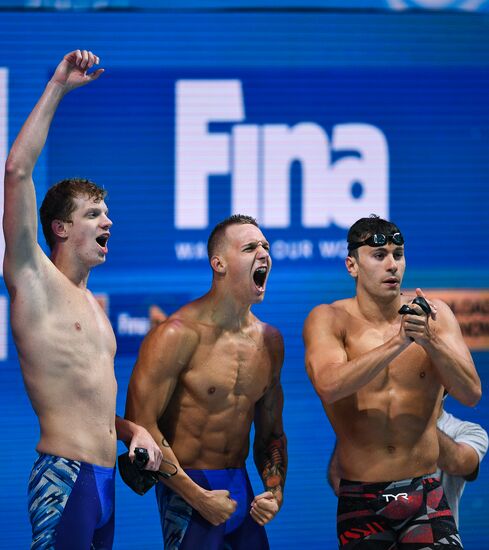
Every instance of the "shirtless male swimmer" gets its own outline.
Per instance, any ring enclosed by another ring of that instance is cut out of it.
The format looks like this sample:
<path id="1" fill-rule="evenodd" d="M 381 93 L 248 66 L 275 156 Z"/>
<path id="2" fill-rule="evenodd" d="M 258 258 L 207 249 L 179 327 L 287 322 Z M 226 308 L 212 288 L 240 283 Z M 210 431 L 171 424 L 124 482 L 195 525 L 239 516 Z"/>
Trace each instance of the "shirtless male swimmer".
<path id="1" fill-rule="evenodd" d="M 213 277 L 211 290 L 202 297 L 186 305 L 150 331 L 143 342 L 129 385 L 125 417 L 146 427 L 175 467 L 177 473 L 169 480 L 158 484 L 156 492 L 166 550 L 269 549 L 264 526 L 275 516 L 282 503 L 287 461 L 285 437 L 282 424 L 283 397 L 280 376 L 283 359 L 283 339 L 276 329 L 259 321 L 249 308 L 263 300 L 271 262 L 268 243 L 252 217 L 235 215 L 216 225 L 209 238 L 208 251 Z M 250 428 L 255 422 L 254 459 L 266 491 L 254 497 L 244 465 L 249 449 Z M 162 463 L 161 470 L 171 472 L 171 468 Z"/>
<path id="2" fill-rule="evenodd" d="M 55 111 L 65 94 L 98 78 L 104 70 L 86 72 L 100 61 L 89 51 L 76 50 L 65 55 L 14 143 L 6 162 L 5 179 L 5 205 L 3 223 L 6 246 L 4 276 L 11 300 L 11 324 L 26 389 L 40 425 L 39 456 L 33 467 L 28 490 L 33 549 L 82 550 L 112 548 L 114 529 L 114 481 L 117 437 L 127 442 L 132 458 L 136 447 L 147 447 L 150 457 L 147 469 L 158 469 L 162 452 L 145 429 L 115 415 L 117 385 L 114 374 L 115 337 L 107 317 L 86 286 L 91 267 L 104 263 L 112 224 L 104 201 L 105 191 L 87 180 L 80 179 L 64 180 L 49 189 L 41 207 L 41 218 L 44 234 L 51 250 L 50 259 L 45 255 L 37 242 L 37 219 L 35 191 L 32 176 L 34 167 L 44 146 Z"/>
<path id="3" fill-rule="evenodd" d="M 457 321 L 448 306 L 438 299 L 431 303 L 432 315 L 427 315 L 419 305 L 409 304 L 416 314 L 398 314 L 399 308 L 413 299 L 402 295 L 400 290 L 405 268 L 404 239 L 397 225 L 374 216 L 357 221 L 349 230 L 346 268 L 357 284 L 355 297 L 317 306 L 309 315 L 304 326 L 307 371 L 336 433 L 339 464 L 342 476 L 338 505 L 337 525 L 339 546 L 344 549 L 401 549 L 461 548 L 460 537 L 438 480 L 434 478 L 438 457 L 437 419 L 444 388 L 464 405 L 475 406 L 481 397 L 481 384 Z"/>

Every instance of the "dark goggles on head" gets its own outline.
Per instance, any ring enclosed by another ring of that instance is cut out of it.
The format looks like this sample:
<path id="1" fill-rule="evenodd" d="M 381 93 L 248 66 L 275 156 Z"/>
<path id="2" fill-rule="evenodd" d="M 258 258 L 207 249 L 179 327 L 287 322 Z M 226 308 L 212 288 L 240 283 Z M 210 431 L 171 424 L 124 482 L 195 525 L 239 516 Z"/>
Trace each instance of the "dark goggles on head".
<path id="1" fill-rule="evenodd" d="M 389 241 L 398 246 L 405 244 L 404 243 L 404 238 L 400 232 L 395 233 L 390 235 L 385 235 L 381 233 L 377 233 L 372 235 L 365 240 L 348 244 L 348 250 L 351 251 L 357 249 L 362 246 L 367 245 L 371 247 L 378 247 L 385 246 Z"/>

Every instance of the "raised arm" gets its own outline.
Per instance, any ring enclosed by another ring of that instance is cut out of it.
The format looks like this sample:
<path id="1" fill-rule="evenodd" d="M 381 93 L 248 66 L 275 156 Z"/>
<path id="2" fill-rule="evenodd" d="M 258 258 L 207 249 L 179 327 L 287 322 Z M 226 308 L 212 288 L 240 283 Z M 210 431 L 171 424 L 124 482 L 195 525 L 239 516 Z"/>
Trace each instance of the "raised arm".
<path id="1" fill-rule="evenodd" d="M 316 391 L 324 404 L 330 404 L 355 393 L 369 382 L 406 348 L 410 345 L 411 341 L 399 333 L 383 344 L 356 358 L 349 360 L 346 352 L 341 325 L 346 326 L 348 319 L 343 319 L 346 313 L 333 305 L 321 305 L 313 309 L 306 320 L 303 333 L 306 355 L 305 359 L 307 372 Z"/>
<path id="2" fill-rule="evenodd" d="M 35 165 L 44 146 L 54 114 L 61 100 L 67 92 L 97 79 L 103 71 L 102 68 L 88 75 L 86 71 L 99 62 L 99 58 L 90 52 L 77 50 L 66 55 L 60 63 L 38 102 L 24 124 L 9 153 L 5 169 L 5 195 L 3 224 L 6 246 L 4 265 L 4 272 L 7 282 L 16 275 L 21 268 L 27 264 L 35 265 L 40 251 L 37 242 L 37 213 L 35 193 L 32 176 Z"/>
<path id="3" fill-rule="evenodd" d="M 254 460 L 263 482 L 265 492 L 256 496 L 252 502 L 251 515 L 260 525 L 266 525 L 276 514 L 282 505 L 287 466 L 287 442 L 283 427 L 282 415 L 283 409 L 283 393 L 280 378 L 284 355 L 284 349 L 282 336 L 277 330 L 268 327 L 267 347 L 270 354 L 273 366 L 273 378 L 268 390 L 255 406 L 255 419 Z"/>
<path id="4" fill-rule="evenodd" d="M 481 383 L 469 350 L 464 340 L 459 324 L 450 308 L 440 300 L 434 300 L 437 310 L 436 321 L 432 320 L 423 315 L 409 315 L 405 317 L 403 324 L 407 335 L 424 348 L 438 372 L 441 383 L 455 399 L 468 406 L 475 406 L 481 398 Z M 423 296 L 422 290 L 417 289 L 417 294 Z"/>
<path id="5" fill-rule="evenodd" d="M 176 473 L 169 480 L 161 480 L 178 494 L 212 524 L 217 526 L 227 520 L 236 508 L 236 502 L 230 499 L 228 491 L 207 491 L 195 483 L 184 471 L 169 444 L 160 430 L 158 422 L 164 413 L 177 386 L 181 372 L 187 367 L 198 344 L 198 334 L 178 320 L 170 319 L 149 332 L 141 346 L 138 359 L 133 371 L 128 388 L 125 417 L 148 430 L 154 440 L 158 443 L 163 455 L 160 471 L 171 474 Z"/>

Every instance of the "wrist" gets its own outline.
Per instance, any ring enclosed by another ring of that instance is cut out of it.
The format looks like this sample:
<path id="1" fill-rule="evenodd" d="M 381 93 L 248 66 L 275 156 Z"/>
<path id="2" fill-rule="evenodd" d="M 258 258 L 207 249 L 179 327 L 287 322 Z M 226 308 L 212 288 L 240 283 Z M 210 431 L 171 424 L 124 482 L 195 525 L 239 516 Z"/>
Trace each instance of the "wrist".
<path id="1" fill-rule="evenodd" d="M 129 445 L 132 439 L 137 432 L 140 427 L 133 422 L 127 419 L 117 416 L 116 417 L 116 430 L 118 439 Z"/>
<path id="2" fill-rule="evenodd" d="M 267 490 L 269 490 L 272 493 L 280 509 L 281 505 L 282 507 L 283 499 L 283 494 L 281 485 Z"/>
<path id="3" fill-rule="evenodd" d="M 408 337 L 404 335 L 403 337 L 401 333 L 399 333 L 393 336 L 391 341 L 394 347 L 398 349 L 399 349 L 400 352 L 404 351 L 408 346 L 412 344 L 413 341 Z"/>
<path id="4" fill-rule="evenodd" d="M 66 85 L 66 83 L 62 83 L 51 78 L 48 82 L 47 86 L 46 87 L 52 90 L 54 93 L 59 94 L 60 98 L 62 98 L 69 90 Z"/>
<path id="5" fill-rule="evenodd" d="M 173 477 L 166 481 L 169 487 L 181 496 L 191 507 L 200 512 L 209 491 L 208 491 L 197 484 L 187 476 L 183 470 L 179 468 L 178 473 Z"/>

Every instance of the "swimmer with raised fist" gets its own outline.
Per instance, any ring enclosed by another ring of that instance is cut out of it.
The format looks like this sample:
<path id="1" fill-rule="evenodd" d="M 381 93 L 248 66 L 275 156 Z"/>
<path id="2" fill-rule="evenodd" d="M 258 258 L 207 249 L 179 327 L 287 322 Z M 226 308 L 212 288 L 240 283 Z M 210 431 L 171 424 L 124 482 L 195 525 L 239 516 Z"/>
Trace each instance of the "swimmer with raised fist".
<path id="1" fill-rule="evenodd" d="M 115 337 L 107 316 L 86 286 L 91 268 L 105 262 L 112 223 L 108 216 L 104 190 L 88 180 L 79 178 L 63 180 L 49 189 L 41 207 L 41 221 L 45 237 L 51 251 L 49 258 L 37 243 L 37 217 L 33 170 L 46 141 L 53 117 L 63 97 L 76 88 L 92 83 L 102 75 L 103 69 L 91 70 L 99 64 L 99 58 L 90 51 L 76 50 L 64 56 L 13 144 L 6 163 L 3 225 L 6 245 L 3 274 L 10 297 L 11 324 L 26 389 L 40 425 L 40 439 L 37 445 L 38 456 L 29 481 L 28 506 L 32 529 L 32 548 L 69 550 L 112 549 L 114 533 L 114 486 L 117 437 L 127 442 L 132 459 L 136 447 L 146 448 L 149 454 L 148 469 L 158 469 L 162 452 L 145 429 L 115 415 L 117 385 L 114 374 Z"/>

